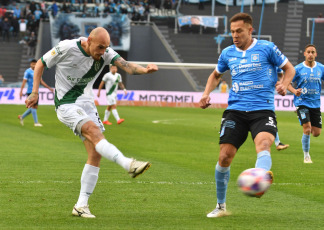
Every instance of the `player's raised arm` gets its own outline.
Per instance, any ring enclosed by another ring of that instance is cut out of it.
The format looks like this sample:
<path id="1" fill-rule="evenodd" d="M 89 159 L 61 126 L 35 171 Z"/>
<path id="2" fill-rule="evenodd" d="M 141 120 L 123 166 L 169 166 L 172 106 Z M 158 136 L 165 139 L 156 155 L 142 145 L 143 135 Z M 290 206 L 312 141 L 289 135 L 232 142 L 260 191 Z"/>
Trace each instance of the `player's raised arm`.
<path id="1" fill-rule="evenodd" d="M 209 94 L 216 88 L 219 83 L 220 79 L 222 75 L 220 74 L 215 70 L 210 74 L 210 75 L 207 81 L 207 82 L 204 93 L 203 94 L 201 98 L 199 103 L 200 107 L 204 109 L 210 106 L 210 98 Z"/>
<path id="2" fill-rule="evenodd" d="M 158 69 L 157 65 L 153 64 L 149 64 L 145 67 L 142 66 L 134 63 L 129 62 L 125 60 L 121 57 L 118 57 L 113 64 L 127 72 L 128 74 L 137 75 L 152 73 L 157 71 Z"/>
<path id="3" fill-rule="evenodd" d="M 36 104 L 38 99 L 39 87 L 44 69 L 45 67 L 43 64 L 41 59 L 39 59 L 36 64 L 34 71 L 34 77 L 33 88 L 32 92 L 28 97 L 25 102 L 27 108 L 31 108 L 34 104 Z"/>

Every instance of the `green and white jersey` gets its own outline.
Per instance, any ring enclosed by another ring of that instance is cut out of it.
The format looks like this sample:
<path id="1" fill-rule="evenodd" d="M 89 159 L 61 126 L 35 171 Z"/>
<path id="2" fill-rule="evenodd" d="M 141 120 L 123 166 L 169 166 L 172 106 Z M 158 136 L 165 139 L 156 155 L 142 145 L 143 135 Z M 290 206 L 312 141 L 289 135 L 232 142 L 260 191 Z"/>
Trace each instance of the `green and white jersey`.
<path id="1" fill-rule="evenodd" d="M 92 88 L 95 81 L 102 71 L 104 66 L 107 65 L 112 64 L 120 55 L 111 48 L 107 48 L 106 51 L 99 61 L 95 60 L 84 51 L 81 45 L 81 40 L 87 41 L 87 38 L 82 37 L 78 39 L 66 40 L 62 41 L 56 46 L 46 53 L 41 59 L 44 65 L 48 68 L 50 68 L 56 65 L 55 82 L 55 104 L 56 108 L 60 105 L 90 101 L 94 102 L 94 97 Z"/>
<path id="2" fill-rule="evenodd" d="M 117 93 L 118 88 L 118 84 L 122 82 L 122 79 L 120 74 L 118 73 L 112 74 L 111 72 L 107 72 L 101 80 L 105 82 L 106 94 L 107 96 L 112 95 L 116 95 Z"/>

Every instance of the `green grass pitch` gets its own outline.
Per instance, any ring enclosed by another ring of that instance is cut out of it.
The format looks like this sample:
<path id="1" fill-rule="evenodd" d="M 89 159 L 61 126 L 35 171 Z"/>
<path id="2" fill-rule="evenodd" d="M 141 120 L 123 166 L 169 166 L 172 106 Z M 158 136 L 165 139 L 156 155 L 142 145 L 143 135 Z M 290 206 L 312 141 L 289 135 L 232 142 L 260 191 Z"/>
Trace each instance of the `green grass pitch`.
<path id="1" fill-rule="evenodd" d="M 83 144 L 70 130 L 58 121 L 53 106 L 40 106 L 38 110 L 39 120 L 45 127 L 33 127 L 32 115 L 26 118 L 24 127 L 20 126 L 17 116 L 25 111 L 24 105 L 0 105 L 0 150 L 0 229 L 324 229 L 324 164 L 323 135 L 317 138 L 311 137 L 311 154 L 314 164 L 304 164 L 301 143 L 302 130 L 294 112 L 277 112 L 277 117 L 280 137 L 282 142 L 290 144 L 290 149 L 278 152 L 272 145 L 272 154 L 274 182 L 269 191 L 260 199 L 247 197 L 238 191 L 236 184 L 237 175 L 245 169 L 254 167 L 256 154 L 250 135 L 237 154 L 231 166 L 231 175 L 227 197 L 227 206 L 232 215 L 227 217 L 212 219 L 206 218 L 206 214 L 215 208 L 216 203 L 214 171 L 218 156 L 218 133 L 223 110 L 212 109 L 143 107 L 118 107 L 119 115 L 126 120 L 122 125 L 117 125 L 112 115 L 110 119 L 114 124 L 106 128 L 105 137 L 127 156 L 142 160 L 149 160 L 153 165 L 146 173 L 135 179 L 130 178 L 122 168 L 106 159 L 102 160 L 98 183 L 94 192 L 89 201 L 91 211 L 97 219 L 85 219 L 71 216 L 71 212 L 79 194 L 81 173 L 87 157 Z M 102 118 L 105 107 L 97 107 Z"/>

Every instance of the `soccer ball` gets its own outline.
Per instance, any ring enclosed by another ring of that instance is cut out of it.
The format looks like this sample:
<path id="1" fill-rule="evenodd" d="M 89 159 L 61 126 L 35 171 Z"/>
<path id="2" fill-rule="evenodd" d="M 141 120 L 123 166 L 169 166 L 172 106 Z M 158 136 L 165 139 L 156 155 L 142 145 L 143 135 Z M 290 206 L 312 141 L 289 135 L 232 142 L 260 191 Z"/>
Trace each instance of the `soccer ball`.
<path id="1" fill-rule="evenodd" d="M 242 172 L 239 176 L 237 182 L 239 189 L 245 194 L 249 196 L 255 197 L 259 197 L 263 195 L 269 188 L 271 184 L 271 179 L 266 170 L 265 169 L 257 168 L 251 168 Z"/>

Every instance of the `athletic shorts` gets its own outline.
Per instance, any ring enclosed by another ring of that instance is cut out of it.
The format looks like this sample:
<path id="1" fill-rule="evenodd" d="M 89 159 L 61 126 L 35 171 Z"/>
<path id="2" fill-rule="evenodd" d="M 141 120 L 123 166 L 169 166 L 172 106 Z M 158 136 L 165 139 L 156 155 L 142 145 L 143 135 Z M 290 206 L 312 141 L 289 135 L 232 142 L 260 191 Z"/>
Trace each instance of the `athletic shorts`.
<path id="1" fill-rule="evenodd" d="M 110 95 L 107 95 L 107 103 L 109 106 L 114 105 L 118 104 L 117 103 L 117 95 L 114 93 Z"/>
<path id="2" fill-rule="evenodd" d="M 98 114 L 97 108 L 93 102 L 84 102 L 81 104 L 82 103 L 74 104 L 64 104 L 59 106 L 56 110 L 58 119 L 73 131 L 75 135 L 78 135 L 84 142 L 85 138 L 84 138 L 81 133 L 81 129 L 77 129 L 77 125 L 81 122 L 93 121 L 99 128 L 103 133 L 105 130 L 103 125 Z"/>
<path id="3" fill-rule="evenodd" d="M 298 106 L 297 108 L 297 112 L 298 118 L 300 122 L 300 125 L 302 125 L 306 123 L 311 122 L 311 126 L 322 128 L 322 120 L 320 108 L 309 108 L 305 106 Z"/>
<path id="4" fill-rule="evenodd" d="M 271 134 L 275 137 L 277 130 L 277 125 L 276 116 L 274 112 L 270 110 L 264 110 L 245 112 L 246 111 L 229 110 L 225 110 L 223 114 L 221 125 L 220 134 L 220 139 L 219 144 L 233 144 L 238 150 L 247 138 L 249 130 L 250 131 L 253 139 L 254 140 L 258 133 L 263 132 L 267 132 Z"/>
<path id="5" fill-rule="evenodd" d="M 38 99 L 35 105 L 36 106 L 38 106 L 39 99 Z M 32 94 L 30 93 L 26 93 L 27 97 Z"/>

